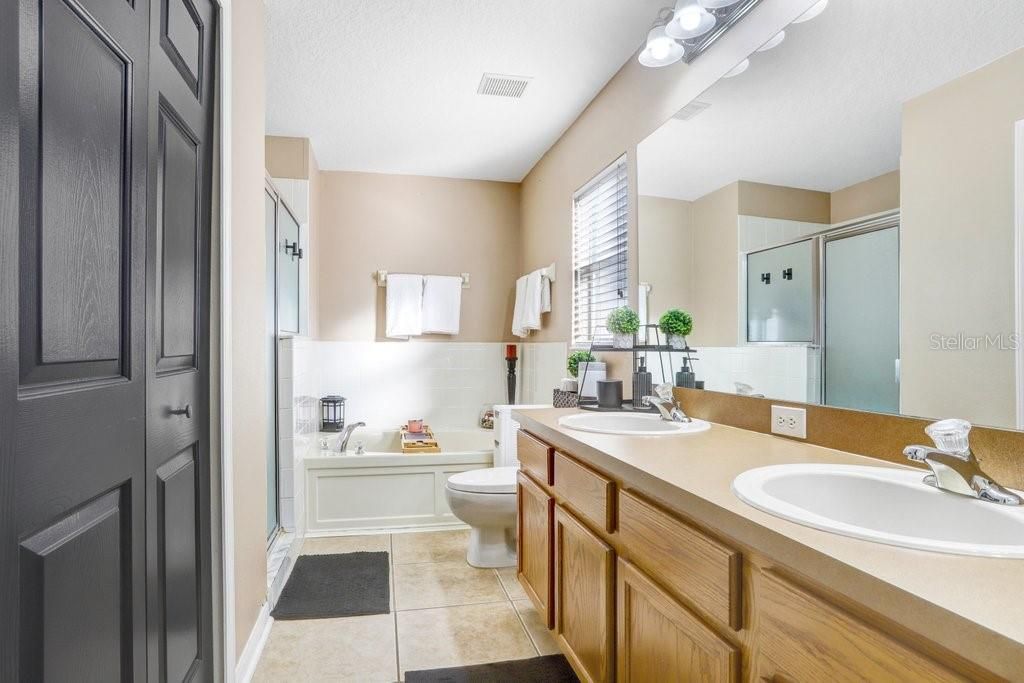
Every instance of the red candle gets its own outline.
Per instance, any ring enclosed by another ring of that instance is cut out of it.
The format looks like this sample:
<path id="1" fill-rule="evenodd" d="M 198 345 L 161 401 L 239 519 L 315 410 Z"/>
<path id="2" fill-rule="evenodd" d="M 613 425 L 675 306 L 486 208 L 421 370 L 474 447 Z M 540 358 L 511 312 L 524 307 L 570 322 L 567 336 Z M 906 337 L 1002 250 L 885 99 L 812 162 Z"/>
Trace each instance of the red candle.
<path id="1" fill-rule="evenodd" d="M 505 356 L 506 360 L 517 360 L 517 345 L 513 344 L 506 344 L 506 354 Z"/>

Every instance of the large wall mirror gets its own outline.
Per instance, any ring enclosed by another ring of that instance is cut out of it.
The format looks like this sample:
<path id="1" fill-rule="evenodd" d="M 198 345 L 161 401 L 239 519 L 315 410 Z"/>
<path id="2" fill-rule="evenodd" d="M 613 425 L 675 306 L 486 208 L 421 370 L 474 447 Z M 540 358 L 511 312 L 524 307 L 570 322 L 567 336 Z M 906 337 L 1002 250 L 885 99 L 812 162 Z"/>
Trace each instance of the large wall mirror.
<path id="1" fill-rule="evenodd" d="M 1024 1 L 1002 0 L 966 3 L 957 0 L 833 0 L 815 20 L 790 26 L 782 42 L 751 55 L 747 67 L 713 85 L 637 147 L 639 304 L 652 322 L 671 307 L 692 313 L 696 373 L 706 390 L 757 394 L 771 398 L 933 418 L 959 416 L 984 425 L 1021 428 L 1024 411 L 1024 290 Z"/>

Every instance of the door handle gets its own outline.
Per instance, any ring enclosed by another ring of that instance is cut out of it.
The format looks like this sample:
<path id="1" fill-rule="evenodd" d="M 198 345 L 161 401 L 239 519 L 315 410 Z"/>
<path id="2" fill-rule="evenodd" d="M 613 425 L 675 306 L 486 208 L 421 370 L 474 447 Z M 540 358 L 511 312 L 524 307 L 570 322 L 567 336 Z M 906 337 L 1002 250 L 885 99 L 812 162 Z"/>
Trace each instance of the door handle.
<path id="1" fill-rule="evenodd" d="M 184 408 L 176 409 L 170 409 L 168 414 L 173 416 L 177 415 L 182 415 L 187 418 L 192 418 L 192 413 L 190 404 L 186 404 Z"/>

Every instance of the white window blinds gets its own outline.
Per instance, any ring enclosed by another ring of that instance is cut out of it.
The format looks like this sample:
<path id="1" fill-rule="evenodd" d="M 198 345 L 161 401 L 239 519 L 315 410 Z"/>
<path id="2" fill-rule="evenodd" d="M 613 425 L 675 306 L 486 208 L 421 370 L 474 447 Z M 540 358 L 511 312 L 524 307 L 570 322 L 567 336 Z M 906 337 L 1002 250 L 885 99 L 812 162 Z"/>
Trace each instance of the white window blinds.
<path id="1" fill-rule="evenodd" d="M 603 344 L 610 343 L 611 337 L 605 327 L 606 316 L 613 309 L 627 304 L 628 273 L 627 268 L 628 205 L 628 182 L 626 158 L 622 157 L 575 193 L 573 200 L 573 345 L 589 345 L 592 341 Z"/>

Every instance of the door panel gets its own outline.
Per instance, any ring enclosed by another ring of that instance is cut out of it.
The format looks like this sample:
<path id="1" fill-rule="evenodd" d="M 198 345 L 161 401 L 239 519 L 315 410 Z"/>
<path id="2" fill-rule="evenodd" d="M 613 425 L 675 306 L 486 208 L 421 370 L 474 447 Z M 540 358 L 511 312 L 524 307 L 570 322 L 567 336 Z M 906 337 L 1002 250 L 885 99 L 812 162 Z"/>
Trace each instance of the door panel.
<path id="1" fill-rule="evenodd" d="M 145 679 L 145 265 L 149 23 L 148 2 L 101 2 L 97 0 L 1 0 L 0 28 L 4 68 L 0 85 L 0 120 L 5 133 L 16 125 L 18 144 L 0 143 L 3 188 L 0 192 L 0 291 L 17 295 L 0 317 L 0 397 L 5 481 L 12 482 L 1 508 L 0 680 L 127 681 Z"/>
<path id="2" fill-rule="evenodd" d="M 150 304 L 147 403 L 147 488 L 148 526 L 147 569 L 148 675 L 150 680 L 181 681 L 210 681 L 213 674 L 210 535 L 209 388 L 209 281 L 213 103 L 212 74 L 214 7 L 211 0 L 154 0 L 151 19 L 150 104 L 150 217 L 148 263 L 151 274 L 148 290 Z"/>

